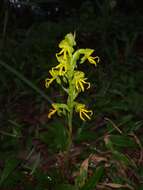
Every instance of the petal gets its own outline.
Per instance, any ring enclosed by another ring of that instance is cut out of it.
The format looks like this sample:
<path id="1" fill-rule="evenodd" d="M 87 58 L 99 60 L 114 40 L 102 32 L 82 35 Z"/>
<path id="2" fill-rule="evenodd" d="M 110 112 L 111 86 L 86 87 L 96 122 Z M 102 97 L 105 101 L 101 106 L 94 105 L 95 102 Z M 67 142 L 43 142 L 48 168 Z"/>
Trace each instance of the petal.
<path id="1" fill-rule="evenodd" d="M 100 60 L 99 56 L 97 56 L 94 58 L 98 60 L 95 62 L 99 63 L 100 61 Z"/>
<path id="2" fill-rule="evenodd" d="M 79 90 L 79 88 L 78 81 L 75 81 L 75 85 L 77 90 Z"/>
<path id="3" fill-rule="evenodd" d="M 63 69 L 62 64 L 59 68 L 59 74 L 61 77 Z"/>
<path id="4" fill-rule="evenodd" d="M 87 113 L 86 111 L 82 111 L 82 112 L 86 117 L 87 118 L 90 120 L 91 118 Z"/>
<path id="5" fill-rule="evenodd" d="M 82 80 L 82 83 L 87 84 L 87 89 L 91 88 L 90 87 L 90 82 L 86 82 L 85 80 Z"/>
<path id="6" fill-rule="evenodd" d="M 68 51 L 64 50 L 64 59 L 67 60 L 67 52 Z"/>
<path id="7" fill-rule="evenodd" d="M 82 83 L 82 81 L 81 79 L 78 83 L 82 91 L 84 91 L 84 87 Z"/>
<path id="8" fill-rule="evenodd" d="M 87 58 L 84 56 L 83 56 L 80 61 L 81 64 L 85 62 Z"/>
<path id="9" fill-rule="evenodd" d="M 92 116 L 93 115 L 93 111 L 91 109 L 90 111 L 90 115 Z"/>
<path id="10" fill-rule="evenodd" d="M 48 79 L 50 78 L 46 79 L 45 80 L 45 87 L 48 88 L 49 88 L 50 84 L 53 82 L 54 78 Z"/>
<path id="11" fill-rule="evenodd" d="M 79 113 L 80 117 L 84 122 L 85 120 L 82 115 L 83 114 L 81 110 Z"/>
<path id="12" fill-rule="evenodd" d="M 91 88 L 90 87 L 90 82 L 85 83 L 87 84 L 87 89 Z"/>
<path id="13" fill-rule="evenodd" d="M 49 111 L 48 116 L 49 120 L 51 117 L 51 116 L 55 114 L 57 110 L 55 109 L 50 109 L 50 113 Z"/>
<path id="14" fill-rule="evenodd" d="M 56 56 L 61 55 L 64 51 L 64 49 L 62 49 L 58 54 L 57 52 Z"/>
<path id="15" fill-rule="evenodd" d="M 98 56 L 94 57 L 90 56 L 89 55 L 88 60 L 91 64 L 97 65 L 98 62 L 99 64 L 100 58 Z"/>
<path id="16" fill-rule="evenodd" d="M 91 64 L 95 64 L 96 65 L 97 64 L 95 60 L 94 61 L 94 57 L 89 57 L 88 60 Z"/>
<path id="17" fill-rule="evenodd" d="M 83 110 L 87 113 L 90 114 L 91 117 L 93 115 L 93 111 L 91 110 Z"/>

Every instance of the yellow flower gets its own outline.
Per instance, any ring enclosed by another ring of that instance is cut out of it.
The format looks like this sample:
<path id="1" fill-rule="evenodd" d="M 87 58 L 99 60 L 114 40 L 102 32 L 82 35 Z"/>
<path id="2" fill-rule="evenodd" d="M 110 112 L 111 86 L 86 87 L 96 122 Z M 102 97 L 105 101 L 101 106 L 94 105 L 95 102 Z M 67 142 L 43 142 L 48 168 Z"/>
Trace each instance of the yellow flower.
<path id="1" fill-rule="evenodd" d="M 84 55 L 81 59 L 80 63 L 82 63 L 86 61 L 87 59 L 92 65 L 93 63 L 96 67 L 97 64 L 100 60 L 98 56 L 93 57 L 93 56 L 90 55 L 95 51 L 92 49 L 85 49 L 85 51 Z"/>
<path id="2" fill-rule="evenodd" d="M 87 119 L 89 119 L 90 121 L 92 114 L 93 116 L 93 111 L 92 110 L 88 110 L 86 109 L 86 105 L 84 104 L 77 103 L 75 107 L 76 112 L 80 112 L 79 113 L 80 118 L 84 121 Z"/>
<path id="3" fill-rule="evenodd" d="M 90 87 L 90 82 L 86 82 L 87 78 L 85 78 L 85 76 L 84 72 L 79 71 L 75 71 L 73 81 L 74 85 L 75 83 L 76 90 L 80 92 L 80 91 L 84 91 L 85 86 L 84 88 L 85 84 L 86 85 L 86 89 L 89 89 Z"/>
<path id="4" fill-rule="evenodd" d="M 49 72 L 52 77 L 50 78 L 45 79 L 45 87 L 48 88 L 53 81 L 59 76 L 59 71 L 57 70 L 51 69 Z"/>
<path id="5" fill-rule="evenodd" d="M 57 105 L 53 103 L 52 106 L 54 108 L 51 108 L 48 114 L 48 118 L 50 119 L 52 115 L 54 115 L 58 110 L 57 106 L 55 106 Z"/>
<path id="6" fill-rule="evenodd" d="M 68 42 L 70 46 L 75 46 L 76 44 L 75 38 L 76 34 L 74 31 L 74 34 L 70 33 L 65 36 L 65 40 Z"/>
<path id="7" fill-rule="evenodd" d="M 63 58 L 63 56 L 57 56 L 56 54 L 57 59 L 59 62 L 59 63 L 56 67 L 52 68 L 57 70 L 58 68 L 59 72 L 59 75 L 62 76 L 67 72 L 67 60 L 66 62 Z"/>
<path id="8" fill-rule="evenodd" d="M 68 57 L 67 58 L 67 54 L 70 58 L 72 56 L 73 50 L 74 52 L 73 46 L 76 45 L 75 39 L 75 35 L 74 35 L 70 33 L 66 35 L 64 40 L 62 40 L 59 44 L 59 48 L 63 49 L 58 53 L 57 52 L 56 56 L 64 54 L 63 55 L 63 57 L 66 61 Z"/>
<path id="9" fill-rule="evenodd" d="M 63 54 L 65 60 L 67 60 L 67 54 L 70 58 L 71 56 L 73 51 L 74 51 L 73 47 L 71 47 L 67 41 L 64 40 L 60 42 L 59 46 L 62 50 L 58 53 L 55 55 L 59 56 L 57 55 L 62 55 Z"/>
<path id="10" fill-rule="evenodd" d="M 68 112 L 69 110 L 66 104 L 58 103 L 53 103 L 52 106 L 53 108 L 50 109 L 48 114 L 48 118 L 52 118 L 50 117 L 53 115 L 57 112 L 58 115 L 61 116 L 59 115 L 64 114 L 65 115 L 67 110 Z"/>

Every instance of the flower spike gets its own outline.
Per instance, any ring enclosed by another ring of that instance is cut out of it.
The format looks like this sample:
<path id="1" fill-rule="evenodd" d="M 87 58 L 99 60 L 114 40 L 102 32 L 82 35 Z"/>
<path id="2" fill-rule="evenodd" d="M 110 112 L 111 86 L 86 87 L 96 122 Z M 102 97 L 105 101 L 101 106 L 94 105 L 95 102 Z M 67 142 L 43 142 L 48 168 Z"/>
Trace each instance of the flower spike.
<path id="1" fill-rule="evenodd" d="M 59 53 L 56 53 L 56 59 L 57 57 L 58 64 L 52 68 L 49 72 L 51 77 L 46 79 L 45 80 L 45 87 L 48 88 L 55 80 L 60 86 L 68 95 L 67 99 L 66 104 L 58 103 L 54 103 L 48 114 L 48 118 L 50 118 L 56 113 L 60 116 L 62 115 L 60 114 L 66 115 L 68 116 L 69 126 L 70 127 L 71 127 L 73 110 L 74 110 L 79 113 L 79 117 L 84 121 L 87 119 L 91 120 L 90 119 L 93 114 L 92 110 L 87 109 L 85 104 L 83 104 L 75 102 L 76 99 L 79 94 L 80 93 L 85 91 L 85 90 L 90 88 L 90 82 L 88 82 L 88 78 L 86 78 L 85 73 L 79 70 L 78 69 L 78 62 L 83 63 L 86 61 L 96 66 L 99 61 L 100 60 L 98 56 L 92 56 L 95 50 L 91 49 L 87 49 L 89 48 L 84 49 L 82 48 L 75 51 L 74 47 L 76 44 L 75 38 L 76 34 L 68 33 L 65 37 L 59 44 L 60 49 Z"/>

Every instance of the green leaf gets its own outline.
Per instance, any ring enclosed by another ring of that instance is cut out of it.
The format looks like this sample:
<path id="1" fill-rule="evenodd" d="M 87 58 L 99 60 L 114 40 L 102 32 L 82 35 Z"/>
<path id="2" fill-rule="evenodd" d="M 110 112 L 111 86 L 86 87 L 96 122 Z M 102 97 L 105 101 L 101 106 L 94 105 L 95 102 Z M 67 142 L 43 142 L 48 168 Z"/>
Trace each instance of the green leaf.
<path id="1" fill-rule="evenodd" d="M 98 167 L 92 177 L 90 177 L 86 184 L 80 189 L 83 190 L 91 190 L 95 188 L 98 182 L 99 182 L 103 175 L 104 169 L 103 167 Z"/>
<path id="2" fill-rule="evenodd" d="M 84 186 L 86 181 L 88 177 L 88 170 L 89 162 L 89 158 L 85 159 L 82 163 L 80 167 L 80 171 L 78 176 L 76 177 L 75 181 L 76 187 L 80 187 Z"/>
<path id="3" fill-rule="evenodd" d="M 19 163 L 19 160 L 18 160 L 14 158 L 8 158 L 5 163 L 5 166 L 2 172 L 0 180 L 0 185 L 4 182 L 13 171 Z"/>
<path id="4" fill-rule="evenodd" d="M 54 121 L 49 128 L 48 132 L 44 132 L 40 134 L 40 139 L 45 143 L 53 150 L 65 150 L 65 149 L 67 146 L 68 142 L 66 129 L 63 123 L 58 120 L 59 121 Z"/>
<path id="5" fill-rule="evenodd" d="M 133 115 L 129 114 L 129 115 L 124 116 L 121 118 L 120 125 L 124 125 L 128 123 L 133 120 Z"/>
<path id="6" fill-rule="evenodd" d="M 113 157 L 118 160 L 122 162 L 124 164 L 128 166 L 132 166 L 136 167 L 135 163 L 127 156 L 124 154 L 117 151 L 116 151 L 111 152 L 113 153 Z"/>
<path id="7" fill-rule="evenodd" d="M 85 130 L 80 131 L 82 132 L 77 133 L 75 141 L 78 143 L 82 142 L 83 141 L 88 141 L 91 140 L 89 141 L 94 140 L 96 139 L 96 134 L 91 131 Z"/>
<path id="8" fill-rule="evenodd" d="M 33 175 L 33 174 L 36 170 L 38 167 L 40 163 L 41 158 L 40 157 L 40 153 L 38 153 L 32 167 L 31 168 L 31 173 L 29 174 Z"/>
<path id="9" fill-rule="evenodd" d="M 110 135 L 110 139 L 112 142 L 112 144 L 120 147 L 137 147 L 138 145 L 133 141 L 134 140 L 130 138 L 130 137 L 122 135 Z"/>
<path id="10" fill-rule="evenodd" d="M 114 147 L 112 141 L 110 140 L 110 136 L 105 136 L 104 140 L 105 142 L 106 148 L 112 151 L 114 151 Z"/>

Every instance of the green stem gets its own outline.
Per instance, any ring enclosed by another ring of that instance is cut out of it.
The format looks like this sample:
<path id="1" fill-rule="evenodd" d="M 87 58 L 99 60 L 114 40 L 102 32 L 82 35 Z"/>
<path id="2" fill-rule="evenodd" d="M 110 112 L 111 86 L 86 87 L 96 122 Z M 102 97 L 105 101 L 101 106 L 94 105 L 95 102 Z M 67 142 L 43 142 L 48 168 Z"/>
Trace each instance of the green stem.
<path id="1" fill-rule="evenodd" d="M 77 50 L 73 55 L 71 60 L 70 61 L 70 68 L 67 76 L 69 85 L 68 94 L 67 104 L 69 109 L 68 118 L 68 144 L 67 151 L 68 153 L 70 149 L 72 144 L 72 126 L 73 112 L 74 104 L 75 94 L 74 96 L 75 89 L 75 85 L 72 84 L 72 81 L 74 76 L 74 72 L 76 65 L 76 63 L 81 53 L 82 54 L 83 54 L 85 50 L 83 49 L 79 49 L 81 50 Z"/>
<path id="2" fill-rule="evenodd" d="M 68 150 L 69 152 L 72 142 L 72 126 L 73 112 L 73 106 L 74 102 L 72 94 L 72 89 L 73 91 L 72 87 L 71 80 L 69 80 L 69 93 L 67 101 L 68 109 L 69 107 L 68 120 Z"/>
<path id="3" fill-rule="evenodd" d="M 73 110 L 72 107 L 68 115 L 68 151 L 70 149 L 72 142 L 72 120 L 73 114 Z"/>

